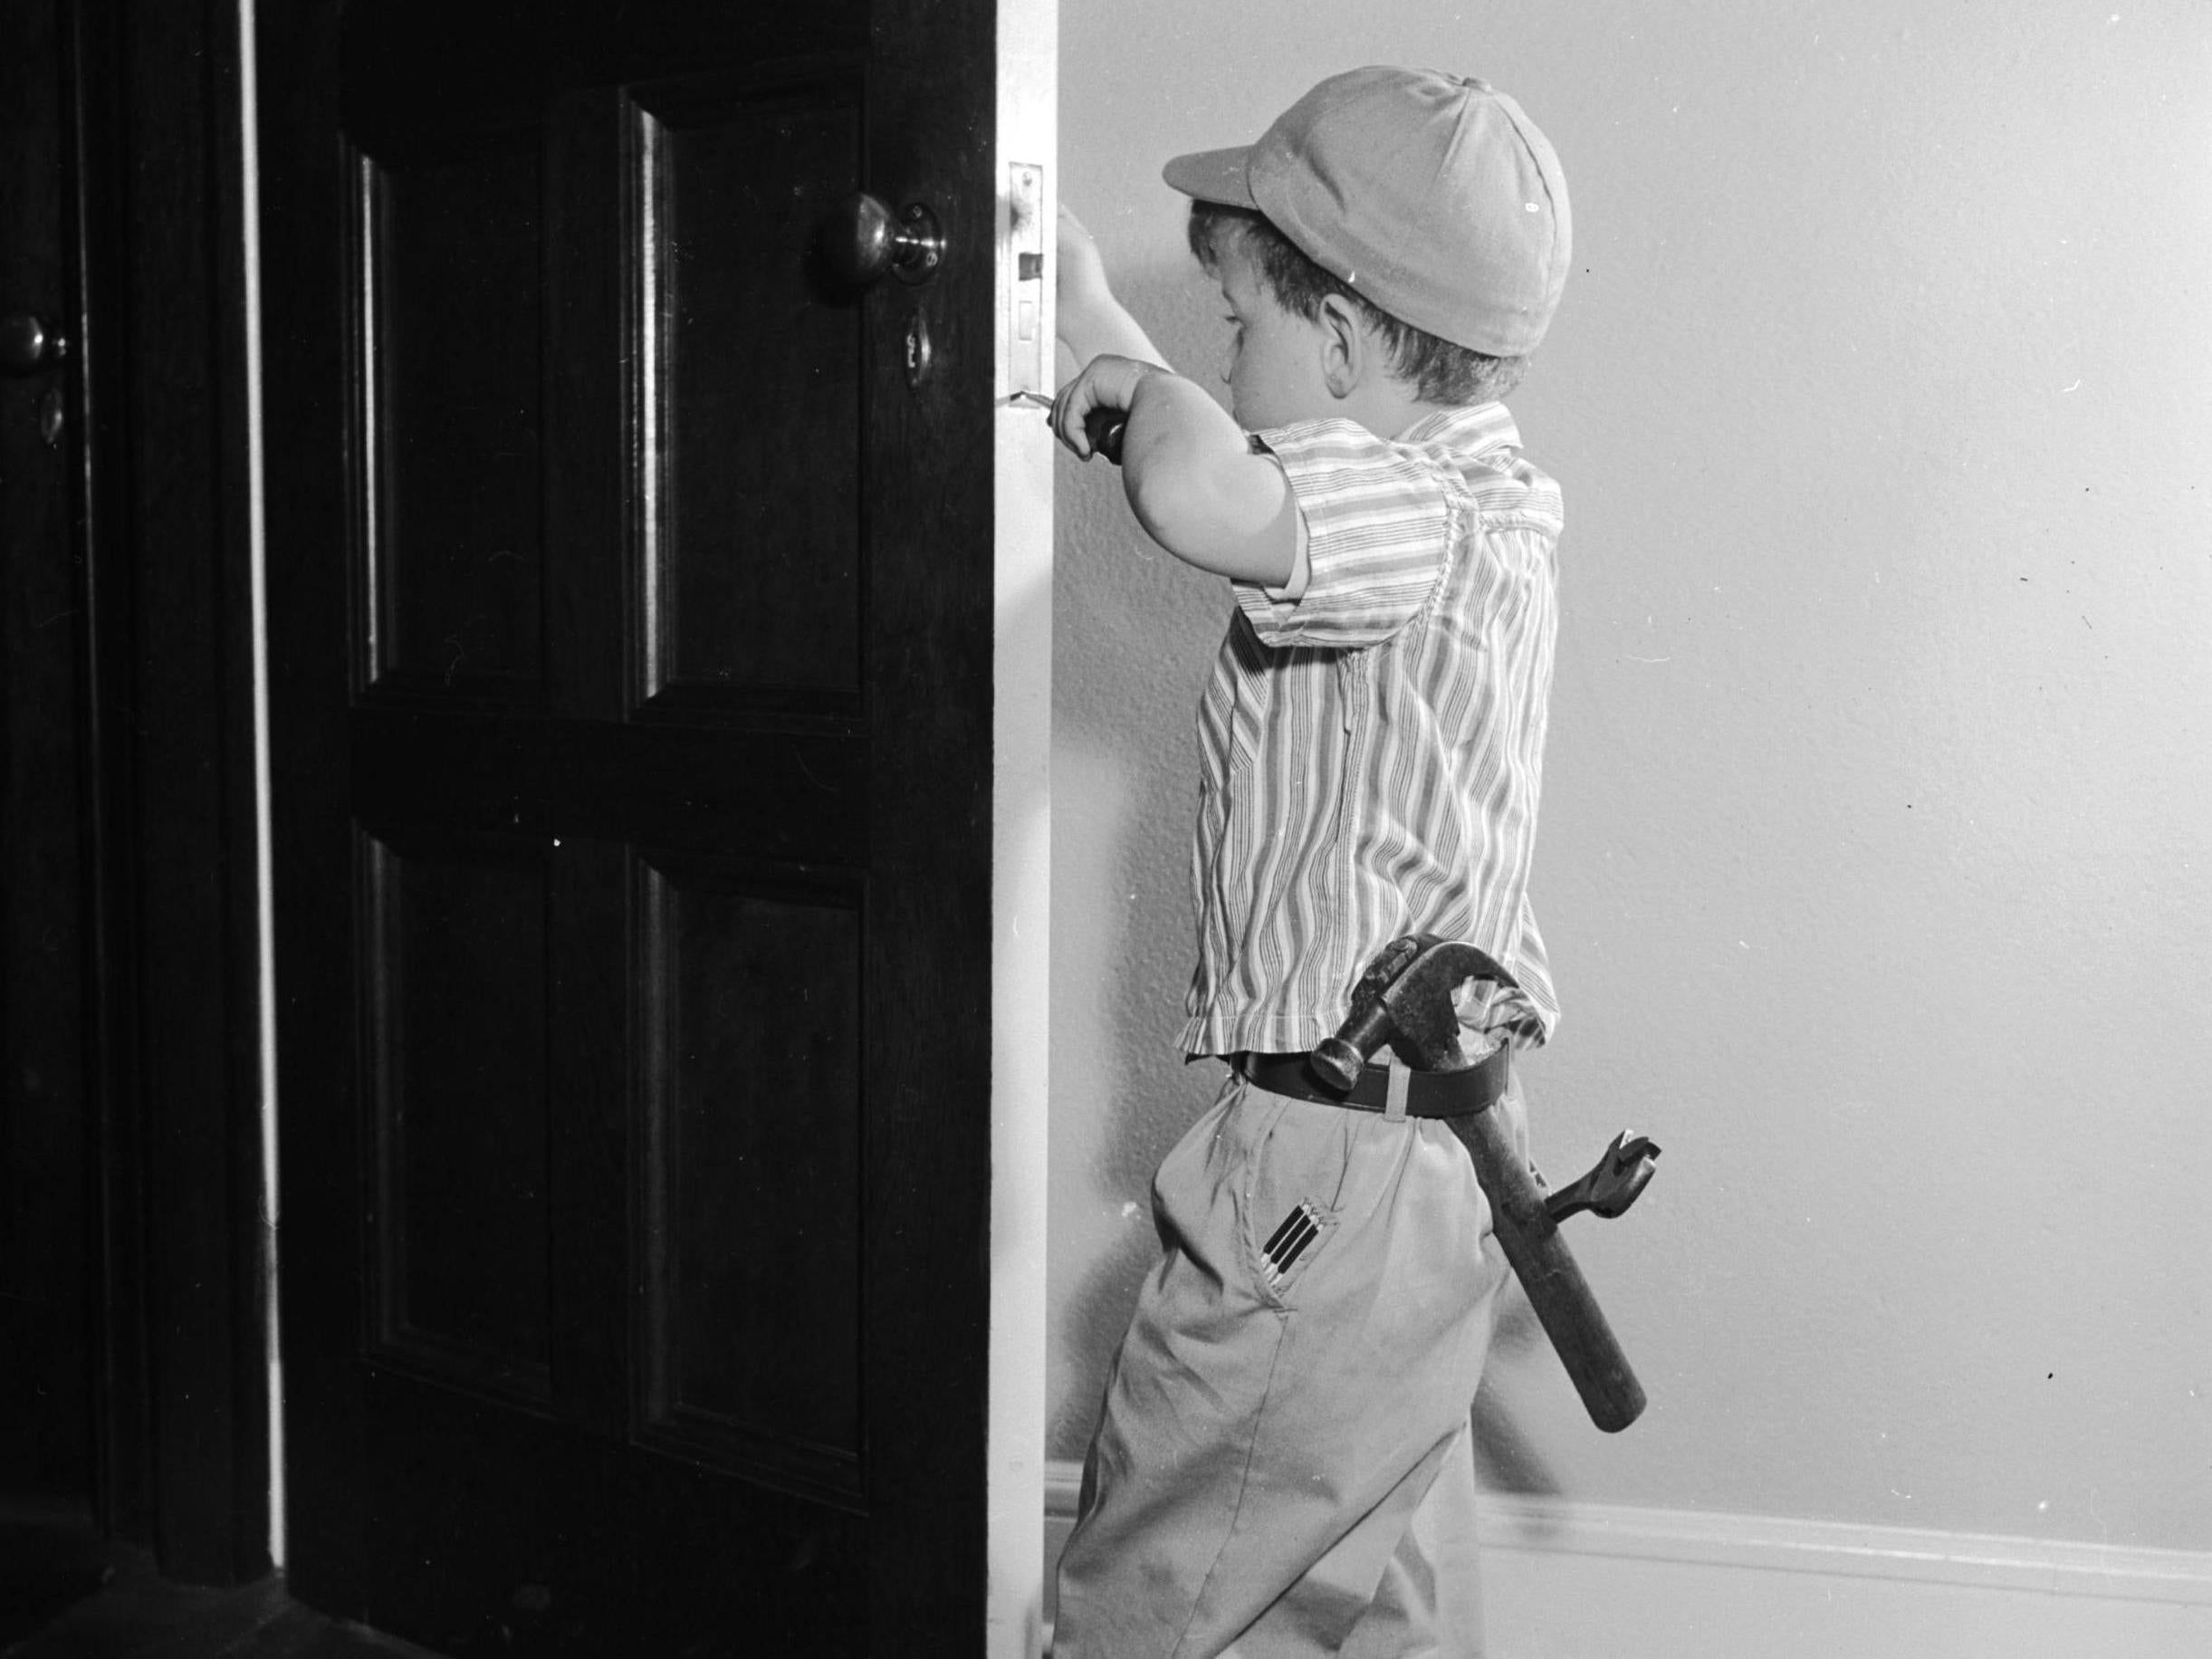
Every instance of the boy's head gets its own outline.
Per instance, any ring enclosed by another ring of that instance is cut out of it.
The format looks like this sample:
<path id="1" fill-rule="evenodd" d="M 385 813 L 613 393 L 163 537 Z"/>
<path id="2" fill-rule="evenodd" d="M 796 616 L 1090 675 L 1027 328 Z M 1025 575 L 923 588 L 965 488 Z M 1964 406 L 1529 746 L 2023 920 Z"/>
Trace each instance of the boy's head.
<path id="1" fill-rule="evenodd" d="M 1429 403 L 1468 403 L 1502 396 L 1518 378 L 1522 360 L 1542 337 L 1563 288 L 1570 256 L 1570 217 L 1563 174 L 1549 144 L 1512 101 L 1479 82 L 1401 69 L 1365 68 L 1326 79 L 1275 121 L 1255 145 L 1178 157 L 1163 169 L 1167 183 L 1193 198 L 1189 237 L 1200 262 L 1218 276 L 1225 261 L 1249 269 L 1276 304 L 1311 321 L 1332 293 L 1346 296 L 1373 326 L 1396 375 Z"/>

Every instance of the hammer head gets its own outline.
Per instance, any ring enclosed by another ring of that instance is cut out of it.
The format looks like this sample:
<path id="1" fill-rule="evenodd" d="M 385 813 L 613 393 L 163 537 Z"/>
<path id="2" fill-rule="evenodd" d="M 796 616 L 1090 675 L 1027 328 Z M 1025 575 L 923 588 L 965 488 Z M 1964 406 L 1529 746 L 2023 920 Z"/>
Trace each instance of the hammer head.
<path id="1" fill-rule="evenodd" d="M 1469 979 L 1478 978 L 1518 989 L 1514 977 L 1492 958 L 1472 945 L 1422 935 L 1394 939 L 1375 957 L 1355 989 L 1350 1013 L 1337 1033 L 1315 1050 L 1308 1063 L 1322 1079 L 1339 1089 L 1349 1090 L 1367 1060 L 1386 1042 L 1411 1066 L 1425 1071 L 1463 1070 L 1469 1063 L 1460 1049 L 1453 993 Z"/>

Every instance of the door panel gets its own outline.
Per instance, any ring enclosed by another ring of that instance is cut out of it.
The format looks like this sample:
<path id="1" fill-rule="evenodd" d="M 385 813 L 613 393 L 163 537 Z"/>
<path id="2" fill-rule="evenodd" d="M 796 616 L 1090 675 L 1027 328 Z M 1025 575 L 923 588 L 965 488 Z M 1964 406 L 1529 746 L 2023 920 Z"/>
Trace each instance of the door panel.
<path id="1" fill-rule="evenodd" d="M 530 692 L 541 671 L 542 488 L 541 366 L 541 173 L 537 127 L 522 124 L 412 141 L 359 159 L 363 274 L 357 291 L 359 347 L 369 368 L 360 431 L 369 500 L 364 518 L 370 685 Z"/>
<path id="2" fill-rule="evenodd" d="M 548 897 L 544 849 L 520 838 L 445 848 L 364 837 L 361 942 L 375 1202 L 369 1217 L 375 1355 L 455 1386 L 541 1403 L 550 1399 L 546 1075 L 548 1012 L 543 974 L 515 970 L 547 959 Z"/>
<path id="3" fill-rule="evenodd" d="M 857 882 L 822 883 L 812 891 L 693 859 L 640 864 L 643 959 L 637 971 L 644 1069 L 640 1097 L 647 1277 L 643 1326 L 641 1435 L 717 1464 L 848 1499 L 860 1494 L 861 1172 L 860 985 L 863 888 Z"/>
<path id="4" fill-rule="evenodd" d="M 829 712 L 856 713 L 860 679 L 860 532 L 864 491 L 854 408 L 862 340 L 850 312 L 822 302 L 808 260 L 814 232 L 832 206 L 858 187 L 862 85 L 851 72 L 810 84 L 716 89 L 675 84 L 640 91 L 634 106 L 643 220 L 636 256 L 646 303 L 642 399 L 651 460 L 646 551 L 650 585 L 644 602 L 646 694 L 686 707 L 760 705 L 769 700 Z"/>
<path id="5" fill-rule="evenodd" d="M 821 5 L 764 19 L 723 5 L 576 4 L 547 21 L 503 5 L 332 5 L 264 11 L 261 39 L 270 303 L 270 501 L 288 1376 L 294 1591 L 450 1652 L 912 1653 L 980 1650 L 984 1593 L 992 601 L 992 7 Z M 930 284 L 830 292 L 813 252 L 826 214 L 857 186 L 936 208 L 953 252 Z M 914 326 L 932 334 L 936 369 L 910 385 L 904 342 Z"/>

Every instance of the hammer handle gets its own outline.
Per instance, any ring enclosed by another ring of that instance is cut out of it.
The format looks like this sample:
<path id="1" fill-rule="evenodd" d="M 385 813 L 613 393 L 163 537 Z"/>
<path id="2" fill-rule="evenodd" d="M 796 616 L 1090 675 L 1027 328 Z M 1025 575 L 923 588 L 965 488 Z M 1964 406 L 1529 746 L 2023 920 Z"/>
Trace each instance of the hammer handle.
<path id="1" fill-rule="evenodd" d="M 1604 1432 L 1617 1433 L 1633 1422 L 1645 1407 L 1646 1396 L 1548 1210 L 1546 1201 L 1493 1109 L 1444 1119 L 1468 1147 L 1479 1183 L 1491 1205 L 1495 1232 L 1535 1310 L 1594 1424 Z"/>

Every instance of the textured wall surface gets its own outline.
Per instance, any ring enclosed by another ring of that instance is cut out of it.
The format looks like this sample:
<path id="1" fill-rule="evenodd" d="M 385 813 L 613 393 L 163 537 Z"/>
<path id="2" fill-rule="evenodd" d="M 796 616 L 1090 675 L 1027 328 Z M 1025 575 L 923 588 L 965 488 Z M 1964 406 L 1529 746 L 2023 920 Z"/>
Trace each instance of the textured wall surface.
<path id="1" fill-rule="evenodd" d="M 1180 204 L 1156 179 L 1168 154 L 1246 139 L 1325 72 L 1395 61 L 1483 74 L 1519 98 L 1561 151 L 1575 202 L 1578 271 L 1516 410 L 1530 452 L 1566 489 L 1563 621 L 1536 894 L 1566 1012 L 1557 1042 L 1527 1066 L 1540 1158 L 1556 1175 L 1628 1123 L 1668 1148 L 1650 1196 L 1620 1223 L 1575 1223 L 1576 1246 L 1653 1398 L 1646 1419 L 1616 1439 L 1590 1429 L 1551 1356 L 1509 1329 L 1481 1412 L 1492 1482 L 1586 1500 L 2188 1549 L 2212 1549 L 2212 9 L 2189 1 L 1860 0 L 1859 4 L 1532 3 L 1067 0 L 1062 18 L 1062 187 L 1161 346 L 1194 370 L 1220 363 L 1219 302 L 1181 250 Z M 1148 1174 L 1216 1082 L 1169 1051 L 1188 971 L 1192 705 L 1228 608 L 1224 588 L 1178 565 L 1129 528 L 1114 475 L 1063 462 L 1056 613 L 1051 1453 L 1080 1456 L 1113 1345 L 1151 1255 Z"/>

